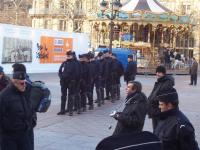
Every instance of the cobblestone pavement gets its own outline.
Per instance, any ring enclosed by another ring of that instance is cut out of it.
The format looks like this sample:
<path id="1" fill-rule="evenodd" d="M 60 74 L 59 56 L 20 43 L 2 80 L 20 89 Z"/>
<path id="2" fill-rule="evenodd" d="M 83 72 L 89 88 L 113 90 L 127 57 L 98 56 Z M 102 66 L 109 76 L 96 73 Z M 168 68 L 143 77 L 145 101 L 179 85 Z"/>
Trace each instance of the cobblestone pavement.
<path id="1" fill-rule="evenodd" d="M 67 115 L 61 116 L 56 115 L 60 108 L 60 91 L 59 80 L 56 73 L 50 73 L 48 74 L 31 74 L 30 76 L 32 80 L 41 80 L 46 82 L 52 92 L 52 104 L 48 112 L 42 114 L 38 114 L 38 121 L 37 126 L 35 129 L 35 150 L 94 150 L 98 142 L 105 137 L 111 135 L 117 122 L 113 118 L 109 117 L 109 113 L 117 108 L 123 109 L 123 105 L 125 96 L 125 84 L 126 83 L 122 82 L 121 93 L 121 100 L 115 102 L 114 104 L 106 100 L 106 104 L 101 107 L 94 106 L 96 109 L 85 112 L 80 115 L 75 114 L 75 115 L 71 117 Z M 175 86 L 179 94 L 180 104 L 180 108 L 188 117 L 193 124 L 195 128 L 196 132 L 196 137 L 199 144 L 200 142 L 200 93 L 200 88 L 199 84 L 196 86 L 189 86 L 189 76 L 175 76 Z M 137 80 L 143 84 L 143 89 L 144 93 L 148 96 L 153 88 L 153 85 L 156 79 L 155 76 L 137 76 Z M 151 120 L 146 118 L 144 130 L 152 131 Z M 109 125 L 113 125 L 112 126 L 111 130 L 108 129 Z"/>

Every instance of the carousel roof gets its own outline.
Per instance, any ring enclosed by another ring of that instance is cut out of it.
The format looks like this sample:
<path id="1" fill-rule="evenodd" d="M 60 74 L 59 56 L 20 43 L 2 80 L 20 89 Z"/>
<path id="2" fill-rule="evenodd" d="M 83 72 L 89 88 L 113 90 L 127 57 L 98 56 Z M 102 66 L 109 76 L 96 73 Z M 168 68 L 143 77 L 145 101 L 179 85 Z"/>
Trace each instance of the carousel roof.
<path id="1" fill-rule="evenodd" d="M 171 11 L 162 5 L 156 0 L 131 0 L 129 1 L 122 6 L 121 11 L 129 12 L 142 11 L 154 13 L 162 13 L 171 12 Z"/>

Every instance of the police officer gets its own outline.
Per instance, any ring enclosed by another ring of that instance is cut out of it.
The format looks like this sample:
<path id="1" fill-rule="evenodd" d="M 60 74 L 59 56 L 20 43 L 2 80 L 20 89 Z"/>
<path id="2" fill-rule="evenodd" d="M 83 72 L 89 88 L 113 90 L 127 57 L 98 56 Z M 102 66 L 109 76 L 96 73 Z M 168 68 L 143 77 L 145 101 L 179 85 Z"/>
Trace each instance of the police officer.
<path id="1" fill-rule="evenodd" d="M 60 112 L 57 113 L 57 115 L 63 115 L 65 114 L 65 110 L 67 97 L 67 90 L 68 86 L 64 79 L 63 74 L 63 73 L 65 66 L 66 62 L 67 64 L 68 56 L 66 52 L 66 59 L 61 65 L 58 72 L 58 75 L 60 79 L 61 93 L 61 107 Z"/>
<path id="2" fill-rule="evenodd" d="M 79 81 L 80 75 L 80 69 L 78 64 L 76 60 L 72 51 L 69 51 L 66 53 L 67 59 L 64 64 L 62 73 L 60 75 L 61 80 L 63 85 L 65 88 L 61 89 L 62 93 L 61 100 L 61 110 L 58 114 L 58 115 L 62 115 L 65 114 L 66 96 L 66 91 L 68 88 L 68 105 L 67 107 L 69 112 L 69 116 L 72 116 L 73 114 L 73 110 L 76 96 L 77 86 L 77 81 Z M 60 87 L 62 88 L 62 86 Z"/>
<path id="3" fill-rule="evenodd" d="M 113 83 L 112 88 L 114 92 L 115 97 L 118 101 L 120 98 L 120 85 L 121 87 L 120 83 L 120 79 L 124 72 L 124 69 L 121 62 L 117 59 L 117 56 L 114 52 L 111 57 L 112 57 L 113 60 L 112 71 L 115 76 L 114 79 L 115 77 L 114 85 Z"/>
<path id="4" fill-rule="evenodd" d="M 136 62 L 133 61 L 133 55 L 128 55 L 128 64 L 125 70 L 124 76 L 124 80 L 128 83 L 130 81 L 135 80 L 135 77 L 137 73 L 137 66 Z"/>
<path id="5" fill-rule="evenodd" d="M 88 59 L 88 55 L 86 54 L 81 54 L 83 55 L 79 55 L 79 58 L 81 69 L 80 90 L 81 103 L 81 107 L 83 112 L 86 111 L 87 94 L 89 89 L 88 86 L 90 78 L 89 73 Z"/>
<path id="6" fill-rule="evenodd" d="M 33 150 L 34 148 L 33 141 L 33 127 L 35 123 L 34 119 L 35 113 L 30 100 L 29 98 L 30 94 L 30 88 L 26 83 L 25 79 L 26 77 L 26 73 L 22 71 L 17 71 L 13 73 L 13 79 L 12 79 L 10 84 L 0 93 L 0 128 L 2 139 L 2 141 L 1 150 Z"/>
<path id="7" fill-rule="evenodd" d="M 199 150 L 197 143 L 195 140 L 195 133 L 194 128 L 187 117 L 179 110 L 178 105 L 179 102 L 178 97 L 177 91 L 173 88 L 172 89 L 164 90 L 159 92 L 157 98 L 159 102 L 159 107 L 161 112 L 159 116 L 160 118 L 156 127 L 154 131 L 155 135 L 157 135 L 162 142 L 162 149 L 165 150 Z"/>
<path id="8" fill-rule="evenodd" d="M 105 80 L 106 97 L 105 99 L 109 100 L 111 97 L 110 98 L 111 90 L 111 79 L 110 81 L 111 77 L 111 73 L 112 63 L 112 58 L 109 56 L 111 55 L 108 50 L 104 50 L 106 51 L 103 51 L 104 55 L 104 60 L 103 69 L 104 67 L 103 77 Z"/>
<path id="9" fill-rule="evenodd" d="M 99 52 L 97 56 L 96 64 L 96 68 L 95 73 L 96 71 L 95 78 L 95 83 L 97 98 L 98 107 L 100 107 L 102 103 L 103 105 L 104 103 L 104 85 L 103 70 L 104 72 L 103 63 L 104 65 L 103 58 L 103 52 Z"/>
<path id="10" fill-rule="evenodd" d="M 91 52 L 89 52 L 88 55 L 89 63 L 88 61 L 89 71 L 89 75 L 90 77 L 88 87 L 89 85 L 88 95 L 87 93 L 89 104 L 89 110 L 95 109 L 94 108 L 93 99 L 93 95 L 94 85 L 96 73 L 96 62 L 94 56 L 95 55 Z"/>

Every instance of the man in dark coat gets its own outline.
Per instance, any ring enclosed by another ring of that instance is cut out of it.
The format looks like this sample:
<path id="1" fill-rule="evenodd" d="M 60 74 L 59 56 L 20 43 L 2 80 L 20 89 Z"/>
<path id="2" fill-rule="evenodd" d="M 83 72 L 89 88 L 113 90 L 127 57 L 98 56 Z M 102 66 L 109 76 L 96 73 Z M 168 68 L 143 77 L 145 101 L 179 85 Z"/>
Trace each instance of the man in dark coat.
<path id="1" fill-rule="evenodd" d="M 116 112 L 113 116 L 118 122 L 113 134 L 114 135 L 125 134 L 130 133 L 141 132 L 143 128 L 144 123 L 146 114 L 147 112 L 147 99 L 144 93 L 142 93 L 142 86 L 140 82 L 136 81 L 129 81 L 126 89 L 127 95 L 125 103 L 125 107 L 123 111 L 121 112 Z"/>
<path id="2" fill-rule="evenodd" d="M 121 84 L 120 83 L 120 79 L 124 72 L 124 69 L 122 64 L 121 61 L 120 62 L 117 58 L 117 55 L 113 53 L 112 55 L 113 63 L 114 61 L 113 65 L 114 64 L 112 69 L 114 73 L 115 71 L 116 75 L 116 80 L 115 78 L 116 82 L 115 80 L 116 84 L 114 86 L 116 87 L 114 87 L 116 90 L 116 99 L 119 100 L 120 98 L 120 88 Z"/>
<path id="3" fill-rule="evenodd" d="M 104 69 L 104 65 L 103 52 L 99 52 L 97 56 L 95 73 L 96 71 L 95 76 L 95 84 L 96 90 L 97 100 L 96 102 L 98 103 L 98 107 L 100 107 L 102 103 L 103 105 L 104 103 L 104 80 L 103 75 Z"/>
<path id="4" fill-rule="evenodd" d="M 112 54 L 107 50 L 105 50 L 104 52 L 103 50 L 104 56 L 104 60 L 103 69 L 104 67 L 103 73 L 103 77 L 105 81 L 105 82 L 106 98 L 104 98 L 108 100 L 112 97 L 110 97 L 111 93 L 111 85 L 112 87 L 111 78 L 111 70 L 112 72 L 111 68 L 114 66 L 112 66 L 113 62 L 112 64 L 112 59 L 110 55 Z"/>
<path id="5" fill-rule="evenodd" d="M 65 108 L 67 96 L 67 88 L 68 90 L 68 105 L 67 107 L 69 112 L 69 116 L 72 116 L 73 114 L 73 109 L 75 101 L 75 99 L 77 95 L 77 85 L 80 78 L 80 65 L 76 62 L 78 61 L 74 58 L 74 54 L 72 51 L 68 51 L 66 54 L 67 59 L 66 60 L 61 66 L 59 70 L 59 75 L 61 83 L 61 95 L 62 93 L 61 100 L 61 109 L 58 115 L 64 115 L 65 113 Z"/>
<path id="6" fill-rule="evenodd" d="M 152 118 L 152 122 L 153 128 L 154 130 L 156 126 L 158 121 L 158 116 L 160 112 L 159 108 L 158 107 L 159 103 L 157 99 L 156 98 L 159 92 L 159 91 L 166 90 L 173 88 L 174 84 L 174 78 L 170 76 L 166 75 L 166 70 L 164 66 L 158 66 L 156 69 L 157 82 L 155 82 L 154 87 L 151 93 L 148 98 L 148 114 L 149 118 Z"/>
<path id="7" fill-rule="evenodd" d="M 193 127 L 188 118 L 179 110 L 178 105 L 178 95 L 175 89 L 173 88 L 168 90 L 162 91 L 160 91 L 158 96 L 156 97 L 159 101 L 159 107 L 161 111 L 160 116 L 159 114 L 160 119 L 156 128 L 154 131 L 155 135 L 157 135 L 162 142 L 162 146 L 163 150 L 199 150 L 197 142 L 195 140 L 195 132 Z"/>
<path id="8" fill-rule="evenodd" d="M 124 76 L 124 81 L 128 82 L 127 83 L 132 80 L 135 80 L 135 77 L 137 73 L 137 66 L 136 62 L 133 61 L 133 55 L 128 55 L 128 64 L 125 71 Z"/>
<path id="9" fill-rule="evenodd" d="M 1 150 L 32 150 L 34 149 L 33 140 L 33 128 L 35 124 L 35 113 L 30 100 L 29 98 L 30 94 L 30 88 L 26 83 L 25 78 L 26 80 L 26 73 L 21 71 L 17 71 L 13 73 L 13 78 L 11 82 L 0 94 L 0 129 L 2 140 Z"/>
<path id="10" fill-rule="evenodd" d="M 190 85 L 196 85 L 197 83 L 197 78 L 198 68 L 198 64 L 195 58 L 193 56 L 192 62 L 191 69 L 190 67 L 190 72 L 191 80 Z"/>

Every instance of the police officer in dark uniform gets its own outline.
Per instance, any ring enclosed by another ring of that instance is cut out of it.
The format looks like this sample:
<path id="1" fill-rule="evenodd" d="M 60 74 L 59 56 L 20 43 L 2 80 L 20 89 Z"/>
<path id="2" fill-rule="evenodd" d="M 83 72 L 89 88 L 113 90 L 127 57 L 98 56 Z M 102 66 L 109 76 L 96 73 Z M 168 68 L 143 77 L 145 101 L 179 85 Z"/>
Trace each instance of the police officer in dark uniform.
<path id="1" fill-rule="evenodd" d="M 165 90 L 159 92 L 157 98 L 159 102 L 159 107 L 161 112 L 159 116 L 160 118 L 156 127 L 153 134 L 157 135 L 162 142 L 162 149 L 165 150 L 199 150 L 197 142 L 195 140 L 195 132 L 194 128 L 187 117 L 179 110 L 178 105 L 179 101 L 178 100 L 178 96 L 177 91 L 173 88 Z"/>
<path id="2" fill-rule="evenodd" d="M 60 112 L 56 113 L 59 115 L 63 115 L 65 114 L 65 110 L 67 97 L 67 92 L 68 86 L 64 79 L 63 74 L 64 69 L 65 65 L 67 62 L 68 57 L 67 56 L 67 52 L 66 54 L 66 61 L 64 61 L 61 65 L 59 69 L 58 75 L 60 79 L 61 93 L 61 107 Z"/>
<path id="3" fill-rule="evenodd" d="M 125 70 L 124 76 L 124 80 L 128 83 L 130 81 L 136 80 L 135 79 L 135 77 L 137 73 L 137 66 L 136 62 L 133 61 L 133 55 L 128 55 L 128 64 Z"/>
<path id="4" fill-rule="evenodd" d="M 13 73 L 13 78 L 11 82 L 0 94 L 0 129 L 2 140 L 1 150 L 32 150 L 34 149 L 33 140 L 33 128 L 35 124 L 35 112 L 32 106 L 31 102 L 29 98 L 31 89 L 26 83 L 26 73 L 22 71 L 17 71 Z"/>
<path id="5" fill-rule="evenodd" d="M 58 114 L 58 115 L 62 115 L 65 114 L 66 96 L 67 96 L 66 94 L 67 92 L 66 91 L 68 88 L 68 105 L 67 107 L 69 112 L 69 116 L 72 116 L 73 114 L 73 110 L 76 96 L 77 86 L 77 81 L 79 81 L 80 75 L 80 69 L 78 64 L 76 60 L 72 51 L 69 51 L 66 53 L 67 59 L 64 64 L 63 69 L 63 70 L 60 76 L 62 83 L 65 88 L 62 89 L 61 90 L 62 94 L 61 99 L 61 110 Z M 62 88 L 62 86 L 60 87 Z"/>
<path id="6" fill-rule="evenodd" d="M 102 103 L 103 105 L 104 103 L 104 85 L 103 70 L 104 72 L 103 63 L 104 65 L 103 56 L 103 52 L 99 52 L 97 56 L 96 64 L 96 68 L 95 73 L 96 71 L 95 78 L 95 83 L 97 98 L 98 107 L 100 107 Z"/>
<path id="7" fill-rule="evenodd" d="M 117 55 L 113 53 L 112 56 L 113 61 L 113 65 L 112 69 L 115 74 L 116 78 L 115 76 L 115 84 L 113 84 L 114 91 L 116 96 L 115 98 L 118 100 L 120 99 L 120 88 L 121 84 L 120 83 L 120 79 L 124 72 L 124 69 L 122 63 L 117 59 Z"/>
<path id="8" fill-rule="evenodd" d="M 111 59 L 110 54 L 108 50 L 104 50 L 106 51 L 103 51 L 104 55 L 104 65 L 103 63 L 104 67 L 103 65 L 104 68 L 103 77 L 105 80 L 106 97 L 105 99 L 109 100 L 110 99 L 111 89 L 111 79 L 110 81 L 111 77 L 111 73 L 112 63 L 112 57 Z"/>
<path id="9" fill-rule="evenodd" d="M 89 77 L 90 75 L 89 86 L 88 84 L 89 88 L 87 96 L 88 95 L 89 106 L 89 110 L 92 110 L 94 107 L 93 102 L 94 104 L 93 99 L 93 95 L 94 85 L 96 73 L 96 62 L 94 56 L 95 55 L 91 52 L 88 53 L 89 63 L 88 62 L 89 70 Z"/>
<path id="10" fill-rule="evenodd" d="M 89 73 L 88 59 L 88 55 L 86 54 L 81 54 L 83 55 L 79 55 L 79 58 L 81 69 L 80 89 L 81 105 L 82 111 L 86 111 L 87 94 L 88 90 L 88 86 L 90 78 Z"/>

